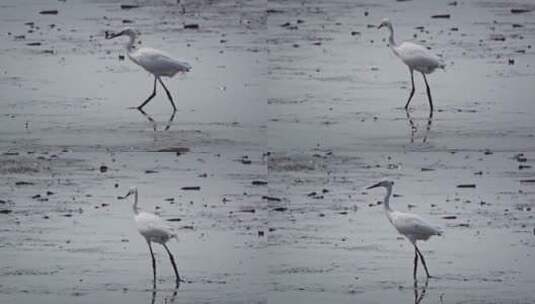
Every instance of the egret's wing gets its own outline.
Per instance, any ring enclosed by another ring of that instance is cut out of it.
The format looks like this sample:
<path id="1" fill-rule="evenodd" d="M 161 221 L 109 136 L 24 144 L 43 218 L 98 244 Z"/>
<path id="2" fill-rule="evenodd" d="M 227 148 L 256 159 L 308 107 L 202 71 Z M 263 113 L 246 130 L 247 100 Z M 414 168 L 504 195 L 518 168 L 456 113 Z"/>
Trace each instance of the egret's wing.
<path id="1" fill-rule="evenodd" d="M 143 67 L 150 72 L 156 74 L 168 76 L 172 76 L 178 72 L 187 72 L 191 70 L 191 66 L 187 63 L 182 61 L 176 60 L 166 53 L 159 50 L 154 49 L 150 48 L 142 48 L 130 54 L 133 61 L 134 61 Z"/>
<path id="2" fill-rule="evenodd" d="M 428 237 L 432 235 L 441 235 L 442 231 L 438 227 L 431 224 L 426 221 L 419 216 L 415 214 L 408 213 L 404 213 L 395 211 L 391 215 L 392 223 L 401 234 L 408 235 L 420 236 L 425 238 L 426 236 Z"/>
<path id="3" fill-rule="evenodd" d="M 435 68 L 443 65 L 439 57 L 434 54 L 429 50 L 423 46 L 410 42 L 402 42 L 399 46 L 395 47 L 395 50 L 403 61 L 410 66 L 414 66 L 431 67 Z"/>
<path id="4" fill-rule="evenodd" d="M 169 238 L 175 235 L 170 226 L 158 216 L 154 214 L 146 212 L 140 212 L 135 218 L 135 219 L 139 232 L 146 237 L 153 238 Z"/>

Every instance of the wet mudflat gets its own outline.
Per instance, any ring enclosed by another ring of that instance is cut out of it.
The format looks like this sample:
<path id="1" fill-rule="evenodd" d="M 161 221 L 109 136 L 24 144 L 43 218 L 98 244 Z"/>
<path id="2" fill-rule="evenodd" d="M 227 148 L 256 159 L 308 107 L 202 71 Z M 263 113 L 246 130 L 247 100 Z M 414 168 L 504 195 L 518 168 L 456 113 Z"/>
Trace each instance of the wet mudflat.
<path id="1" fill-rule="evenodd" d="M 265 245 L 266 212 L 262 207 L 266 173 L 266 166 L 262 157 L 265 146 L 265 98 L 262 78 L 265 73 L 265 39 L 259 34 L 265 27 L 265 5 L 262 1 L 243 4 L 233 1 L 210 3 L 193 2 L 181 4 L 174 2 L 131 3 L 119 1 L 3 1 L 0 12 L 2 43 L 0 49 L 1 72 L 0 167 L 0 208 L 2 260 L 1 264 L 0 303 L 111 303 L 246 303 L 265 302 L 266 279 L 261 250 Z M 186 75 L 164 80 L 174 97 L 178 110 L 174 115 L 163 89 L 144 109 L 146 113 L 130 109 L 142 103 L 151 94 L 153 77 L 125 57 L 124 40 L 105 40 L 105 31 L 118 31 L 128 25 L 140 32 L 141 45 L 160 49 L 192 65 L 192 71 Z M 141 208 L 159 214 L 175 228 L 179 241 L 169 243 L 185 281 L 178 293 L 174 288 L 174 275 L 163 246 L 154 246 L 158 262 L 158 288 L 153 291 L 150 257 L 146 243 L 136 230 L 130 201 L 117 200 L 132 186 L 139 187 Z"/>
<path id="2" fill-rule="evenodd" d="M 265 99 L 262 79 L 265 73 L 265 43 L 260 33 L 265 29 L 264 8 L 261 1 L 241 5 L 233 1 L 225 1 L 215 4 L 188 3 L 183 5 L 161 2 L 129 9 L 121 9 L 121 1 L 73 1 L 38 1 L 23 3 L 16 1 L 4 1 L 0 15 L 3 41 L 0 50 L 2 69 L 0 78 L 2 125 L 0 147 L 26 149 L 66 147 L 74 151 L 129 150 L 155 151 L 181 144 L 197 146 L 216 142 L 225 143 L 263 144 L 263 135 Z M 141 45 L 163 50 L 178 59 L 188 62 L 193 67 L 190 73 L 170 79 L 163 78 L 174 97 L 178 110 L 175 116 L 171 117 L 172 108 L 162 88 L 158 89 L 157 95 L 144 109 L 149 117 L 128 107 L 138 107 L 152 92 L 153 77 L 125 56 L 126 39 L 105 40 L 105 31 L 118 31 L 127 26 L 140 32 Z M 58 9 L 58 15 L 38 14 L 44 9 Z M 168 132 L 153 132 L 155 121 L 157 130 L 164 130 L 172 118 Z M 199 28 L 187 28 L 191 24 L 197 24 Z"/>
<path id="3" fill-rule="evenodd" d="M 2 229 L 1 239 L 2 255 L 0 297 L 2 303 L 88 303 L 118 301 L 122 303 L 169 303 L 174 301 L 188 303 L 265 303 L 266 280 L 262 250 L 266 243 L 265 230 L 267 211 L 262 199 L 266 187 L 251 184 L 255 180 L 263 180 L 265 172 L 261 155 L 250 155 L 251 164 L 244 165 L 234 152 L 187 154 L 178 156 L 174 153 L 79 153 L 57 151 L 53 153 L 3 155 L 0 165 L 0 171 L 4 177 L 0 189 L 2 213 L 0 217 Z M 176 295 L 173 271 L 163 247 L 154 245 L 157 261 L 158 282 L 156 291 L 152 290 L 152 273 L 148 248 L 144 239 L 137 232 L 133 217 L 132 200 L 118 200 L 134 184 L 140 191 L 140 205 L 143 210 L 157 213 L 173 227 L 178 236 L 178 241 L 170 241 L 169 246 L 177 261 L 182 276 L 186 281 Z"/>
<path id="4" fill-rule="evenodd" d="M 378 1 L 372 2 L 336 1 L 272 1 L 272 12 L 268 17 L 270 55 L 269 60 L 268 104 L 271 114 L 268 131 L 269 145 L 272 150 L 309 150 L 316 147 L 350 149 L 357 151 L 440 151 L 450 149 L 478 150 L 487 148 L 495 150 L 534 149 L 532 114 L 535 110 L 533 82 L 535 75 L 533 68 L 535 36 L 532 12 L 518 14 L 510 12 L 512 8 L 534 8 L 530 1 L 501 2 L 497 1 L 452 1 L 455 5 L 422 1 Z M 446 71 L 438 70 L 428 76 L 435 107 L 430 130 L 430 139 L 423 145 L 409 145 L 408 139 L 413 130 L 410 121 L 417 127 L 420 144 L 429 119 L 428 104 L 424 82 L 420 74 L 415 74 L 416 92 L 411 104 L 409 118 L 403 109 L 411 88 L 409 70 L 387 47 L 388 31 L 376 27 L 385 16 L 392 20 L 396 42 L 410 41 L 426 45 L 446 63 Z M 449 14 L 450 18 L 430 18 L 439 14 Z"/>
<path id="5" fill-rule="evenodd" d="M 530 266 L 534 261 L 533 250 L 535 243 L 533 219 L 535 209 L 534 174 L 532 169 L 519 169 L 519 165 L 532 166 L 533 152 L 521 157 L 508 153 L 461 152 L 455 153 L 424 152 L 402 153 L 360 153 L 318 150 L 304 155 L 275 154 L 270 162 L 270 195 L 277 199 L 269 202 L 269 240 L 268 255 L 272 257 L 268 262 L 271 286 L 268 298 L 274 303 L 326 303 L 412 303 L 421 297 L 421 303 L 529 303 L 535 300 L 531 288 L 535 280 L 535 273 Z M 394 180 L 394 197 L 389 203 L 393 209 L 418 214 L 445 231 L 444 235 L 419 244 L 433 277 L 425 284 L 425 274 L 421 266 L 416 297 L 412 275 L 414 250 L 411 244 L 397 233 L 388 221 L 381 203 L 384 197 L 384 190 L 363 190 L 382 177 Z"/>
<path id="6" fill-rule="evenodd" d="M 0 129 L 0 190 L 1 302 L 86 303 L 104 302 L 135 303 L 356 303 L 533 303 L 535 230 L 533 223 L 535 146 L 533 68 L 534 56 L 533 5 L 528 1 L 452 1 L 439 4 L 426 1 L 343 1 L 157 2 L 146 4 L 110 1 L 4 1 L 1 6 Z M 162 49 L 194 66 L 191 73 L 167 81 L 179 110 L 174 116 L 162 90 L 142 113 L 128 108 L 139 105 L 150 93 L 153 77 L 123 57 L 125 41 L 104 39 L 105 30 L 118 30 L 128 25 L 140 31 L 142 45 Z M 420 244 L 434 278 L 415 287 L 412 278 L 413 247 L 397 234 L 384 215 L 382 190 L 362 190 L 383 177 L 395 180 L 392 208 L 416 213 L 445 229 L 445 235 Z M 158 289 L 152 290 L 149 248 L 135 229 L 130 201 L 116 199 L 137 184 L 143 209 L 161 214 L 177 230 L 179 241 L 169 243 L 186 282 L 178 292 L 173 288 L 174 276 L 164 249 L 155 245 L 158 262 Z M 387 33 L 374 28 L 384 16 L 393 19 L 397 41 L 410 40 L 425 44 L 442 57 L 448 66 L 429 77 L 436 110 L 430 117 L 422 77 L 416 74 L 416 93 L 408 113 L 402 109 L 411 88 L 408 70 L 386 47 Z"/>
<path id="7" fill-rule="evenodd" d="M 268 145 L 272 155 L 269 165 L 270 197 L 270 222 L 269 255 L 274 257 L 268 263 L 271 285 L 268 298 L 274 303 L 529 303 L 535 300 L 530 289 L 535 279 L 535 273 L 528 265 L 534 262 L 533 190 L 531 158 L 535 147 L 533 68 L 534 57 L 533 4 L 528 1 L 453 1 L 440 3 L 417 1 L 354 2 L 350 1 L 272 1 L 268 18 L 269 71 L 268 90 L 270 115 L 267 133 Z M 381 203 L 385 192 L 363 190 L 382 178 L 395 180 L 392 208 L 416 213 L 445 229 L 445 235 L 420 244 L 433 277 L 426 285 L 423 270 L 416 289 L 412 277 L 414 250 L 408 241 L 400 237 L 387 220 Z M 423 79 L 416 73 L 416 93 L 408 113 L 402 110 L 411 88 L 408 68 L 387 47 L 388 32 L 375 28 L 385 16 L 392 20 L 397 42 L 409 40 L 426 45 L 446 62 L 446 71 L 438 70 L 428 77 L 436 110 L 430 115 Z"/>

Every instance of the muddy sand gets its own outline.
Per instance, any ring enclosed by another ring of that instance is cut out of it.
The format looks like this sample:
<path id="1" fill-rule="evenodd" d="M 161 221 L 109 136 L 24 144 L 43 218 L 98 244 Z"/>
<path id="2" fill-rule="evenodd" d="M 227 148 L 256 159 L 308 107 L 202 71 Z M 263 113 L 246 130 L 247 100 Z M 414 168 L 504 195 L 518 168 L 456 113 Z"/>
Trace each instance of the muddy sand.
<path id="1" fill-rule="evenodd" d="M 109 1 L 32 1 L 2 1 L 0 12 L 2 43 L 0 47 L 0 191 L 1 303 L 326 303 L 534 303 L 535 274 L 533 267 L 535 187 L 534 63 L 534 5 L 529 1 L 378 1 L 160 1 L 148 3 Z M 124 57 L 124 39 L 104 40 L 104 31 L 121 29 L 127 25 L 141 31 L 140 44 L 164 50 L 192 64 L 192 72 L 166 81 L 179 108 L 174 116 L 163 91 L 145 108 L 145 114 L 133 109 L 150 94 L 153 78 Z M 445 234 L 420 244 L 433 278 L 426 282 L 422 270 L 416 287 L 412 278 L 413 248 L 387 222 L 382 204 L 383 190 L 363 190 L 383 177 L 395 181 L 392 208 L 417 213 L 444 229 Z M 387 32 L 375 28 L 383 17 L 392 18 L 397 41 L 410 40 L 425 44 L 442 57 L 447 67 L 428 76 L 436 109 L 430 117 L 423 81 L 416 74 L 416 93 L 408 113 L 402 109 L 411 88 L 408 70 L 386 46 Z M 139 188 L 141 206 L 169 221 L 179 237 L 169 243 L 185 282 L 178 291 L 174 287 L 174 275 L 165 251 L 157 245 L 158 288 L 153 290 L 148 248 L 134 226 L 131 201 L 119 200 L 133 184 Z"/>

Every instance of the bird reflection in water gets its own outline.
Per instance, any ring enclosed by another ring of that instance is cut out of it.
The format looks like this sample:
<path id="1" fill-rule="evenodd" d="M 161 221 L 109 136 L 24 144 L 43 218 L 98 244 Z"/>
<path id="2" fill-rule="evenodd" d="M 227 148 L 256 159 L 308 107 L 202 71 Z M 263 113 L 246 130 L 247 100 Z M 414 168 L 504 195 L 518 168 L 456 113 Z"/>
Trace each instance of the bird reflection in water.
<path id="1" fill-rule="evenodd" d="M 168 297 L 165 297 L 163 303 L 174 303 L 178 294 L 178 288 L 176 289 L 174 289 L 172 294 Z M 157 293 L 158 290 L 154 288 L 152 291 L 151 302 L 149 303 L 154 304 L 156 303 L 156 299 Z"/>
<path id="2" fill-rule="evenodd" d="M 152 126 L 155 133 L 156 132 L 158 131 L 158 125 L 156 121 L 148 114 L 144 111 L 140 109 L 138 109 L 141 114 L 147 119 Z M 168 131 L 170 128 L 174 120 L 176 115 L 176 111 L 173 111 L 163 131 Z"/>
<path id="3" fill-rule="evenodd" d="M 411 116 L 410 111 L 407 110 L 406 113 L 407 119 L 409 123 L 411 135 L 410 133 L 410 143 L 414 143 L 417 138 L 418 132 L 418 126 L 414 117 Z M 430 111 L 428 116 L 426 120 L 427 120 L 425 127 L 425 131 L 424 131 L 422 139 L 422 143 L 427 143 L 430 130 L 431 130 L 433 119 L 433 111 Z"/>
<path id="4" fill-rule="evenodd" d="M 414 280 L 414 300 L 415 304 L 419 304 L 423 299 L 425 295 L 429 280 L 426 278 L 424 285 L 419 289 L 417 280 Z"/>

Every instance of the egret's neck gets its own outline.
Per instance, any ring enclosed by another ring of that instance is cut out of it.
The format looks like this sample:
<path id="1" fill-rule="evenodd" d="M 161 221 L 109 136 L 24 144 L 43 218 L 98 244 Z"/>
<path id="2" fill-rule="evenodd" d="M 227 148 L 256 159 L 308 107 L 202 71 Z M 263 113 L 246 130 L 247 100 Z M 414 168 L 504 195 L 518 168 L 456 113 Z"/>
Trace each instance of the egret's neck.
<path id="1" fill-rule="evenodd" d="M 395 43 L 394 36 L 394 31 L 392 25 L 388 25 L 388 29 L 390 33 L 389 38 L 389 44 L 391 48 L 393 48 L 398 45 Z"/>
<path id="2" fill-rule="evenodd" d="M 389 205 L 389 201 L 392 193 L 392 187 L 390 186 L 388 187 L 386 187 L 386 193 L 383 204 L 384 204 L 385 211 L 387 211 L 387 213 L 392 210 Z"/>
<path id="3" fill-rule="evenodd" d="M 131 34 L 132 35 L 128 35 L 129 39 L 128 44 L 127 42 L 126 48 L 128 52 L 129 53 L 133 51 L 134 49 L 134 45 L 136 37 L 135 35 Z"/>
<path id="4" fill-rule="evenodd" d="M 139 213 L 138 200 L 138 193 L 139 192 L 135 191 L 134 196 L 133 212 L 137 215 Z"/>

